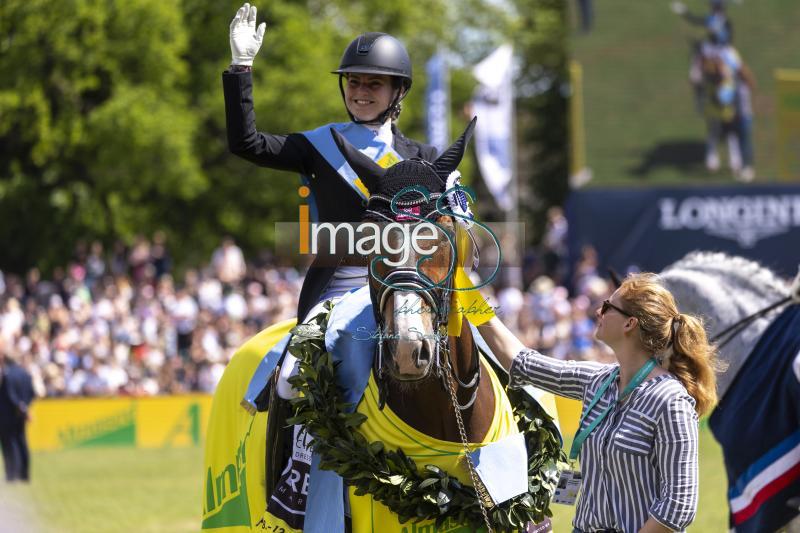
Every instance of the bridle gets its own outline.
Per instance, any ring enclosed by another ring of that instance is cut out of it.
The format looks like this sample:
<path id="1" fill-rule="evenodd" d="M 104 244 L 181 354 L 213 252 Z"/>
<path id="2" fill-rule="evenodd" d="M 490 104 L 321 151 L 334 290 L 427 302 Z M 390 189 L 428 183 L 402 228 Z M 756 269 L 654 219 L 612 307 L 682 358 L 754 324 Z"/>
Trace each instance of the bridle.
<path id="1" fill-rule="evenodd" d="M 713 336 L 709 341 L 713 343 L 718 342 L 717 347 L 721 348 L 732 340 L 747 327 L 756 320 L 764 316 L 775 309 L 787 304 L 791 302 L 794 298 L 790 295 L 759 310 L 729 326 L 722 331 Z"/>
<path id="2" fill-rule="evenodd" d="M 459 410 L 469 409 L 476 401 L 481 374 L 479 356 L 476 343 L 472 342 L 472 378 L 465 382 L 461 381 L 453 369 L 450 355 L 449 338 L 447 334 L 453 275 L 449 276 L 444 284 L 437 284 L 428 279 L 417 268 L 401 267 L 391 270 L 382 279 L 374 275 L 379 287 L 370 289 L 375 319 L 380 333 L 376 348 L 375 371 L 379 392 L 379 406 L 381 410 L 385 404 L 388 384 L 385 378 L 384 363 L 384 354 L 388 351 L 384 345 L 386 325 L 383 314 L 385 305 L 396 291 L 409 290 L 419 294 L 421 298 L 432 310 L 435 339 L 433 346 L 433 352 L 427 362 L 422 359 L 422 353 L 417 353 L 415 363 L 418 367 L 426 363 L 425 371 L 418 377 L 404 381 L 415 382 L 428 378 L 432 370 L 435 377 L 441 380 L 445 390 L 450 390 L 450 385 L 447 381 L 447 375 L 452 375 L 458 385 L 466 389 L 474 388 L 470 398 L 464 405 L 456 403 Z"/>

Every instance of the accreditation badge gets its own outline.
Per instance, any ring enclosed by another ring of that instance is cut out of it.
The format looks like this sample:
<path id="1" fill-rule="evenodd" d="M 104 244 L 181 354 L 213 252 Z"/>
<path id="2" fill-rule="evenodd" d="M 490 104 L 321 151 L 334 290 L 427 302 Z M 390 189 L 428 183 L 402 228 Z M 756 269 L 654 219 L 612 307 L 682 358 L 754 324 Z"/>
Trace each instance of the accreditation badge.
<path id="1" fill-rule="evenodd" d="M 576 470 L 567 469 L 560 472 L 558 483 L 552 499 L 553 503 L 569 505 L 574 505 L 581 487 L 582 481 L 582 476 L 580 471 Z"/>

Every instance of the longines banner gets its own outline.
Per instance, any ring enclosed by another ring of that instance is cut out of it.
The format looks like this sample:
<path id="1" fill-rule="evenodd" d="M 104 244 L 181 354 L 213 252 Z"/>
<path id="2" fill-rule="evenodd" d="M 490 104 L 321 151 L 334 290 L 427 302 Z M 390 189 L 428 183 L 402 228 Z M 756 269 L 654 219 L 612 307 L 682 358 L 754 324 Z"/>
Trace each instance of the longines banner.
<path id="1" fill-rule="evenodd" d="M 35 450 L 52 450 L 101 446 L 127 446 L 143 448 L 183 447 L 200 445 L 204 439 L 211 403 L 211 395 L 187 395 L 170 397 L 88 399 L 41 400 L 34 402 L 28 436 L 31 448 Z"/>
<path id="2" fill-rule="evenodd" d="M 720 251 L 753 259 L 787 277 L 794 277 L 800 263 L 800 185 L 785 186 L 751 186 L 627 189 L 587 189 L 572 192 L 566 208 L 569 225 L 569 240 L 570 256 L 573 263 L 579 258 L 583 246 L 589 244 L 596 248 L 602 266 L 611 267 L 623 274 L 632 264 L 643 270 L 658 271 L 693 250 Z"/>

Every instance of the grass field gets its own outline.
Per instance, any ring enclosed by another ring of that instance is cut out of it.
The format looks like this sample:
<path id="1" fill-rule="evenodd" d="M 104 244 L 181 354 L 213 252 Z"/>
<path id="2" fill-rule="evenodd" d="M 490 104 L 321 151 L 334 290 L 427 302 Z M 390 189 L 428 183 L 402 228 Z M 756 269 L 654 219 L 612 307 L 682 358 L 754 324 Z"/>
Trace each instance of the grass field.
<path id="1" fill-rule="evenodd" d="M 604 0 L 595 4 L 595 28 L 587 35 L 575 34 L 571 40 L 573 57 L 583 65 L 585 121 L 588 166 L 594 171 L 591 185 L 622 184 L 661 184 L 671 182 L 696 183 L 702 181 L 732 182 L 733 178 L 724 168 L 714 177 L 704 169 L 705 124 L 694 108 L 693 96 L 688 81 L 689 41 L 701 33 L 670 11 L 668 0 L 634 2 L 629 0 Z M 796 29 L 800 21 L 800 3 L 795 0 L 744 0 L 730 5 L 729 11 L 734 27 L 734 43 L 755 74 L 759 86 L 754 101 L 755 112 L 754 133 L 756 167 L 759 180 L 773 180 L 777 169 L 774 147 L 776 135 L 774 68 L 800 68 L 800 34 Z M 693 13 L 706 13 L 708 4 L 707 0 L 685 0 Z"/>
<path id="2" fill-rule="evenodd" d="M 37 533 L 41 532 L 76 533 L 157 532 L 172 533 L 197 532 L 200 524 L 202 448 L 196 447 L 185 449 L 138 450 L 130 448 L 101 448 L 35 453 L 32 459 L 32 484 L 0 485 L 0 533 Z"/>
<path id="3" fill-rule="evenodd" d="M 41 532 L 78 533 L 152 532 L 177 533 L 198 531 L 199 525 L 202 461 L 202 449 L 197 447 L 186 449 L 139 450 L 125 448 L 103 448 L 37 453 L 33 456 L 33 482 L 29 485 L 0 485 L 0 533 L 37 533 Z M 701 493 L 698 517 L 690 531 L 705 533 L 726 531 L 725 475 L 720 451 L 708 430 L 704 428 L 701 432 Z M 570 532 L 573 508 L 554 504 L 556 533 Z"/>

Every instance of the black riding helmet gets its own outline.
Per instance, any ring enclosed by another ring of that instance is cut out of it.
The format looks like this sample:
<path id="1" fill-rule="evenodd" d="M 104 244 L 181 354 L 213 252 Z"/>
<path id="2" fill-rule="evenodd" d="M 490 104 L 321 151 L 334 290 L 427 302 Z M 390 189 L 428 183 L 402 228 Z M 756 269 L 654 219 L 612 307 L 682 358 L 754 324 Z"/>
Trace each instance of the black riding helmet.
<path id="1" fill-rule="evenodd" d="M 382 124 L 390 114 L 400 114 L 400 102 L 412 85 L 412 70 L 410 57 L 402 43 L 390 35 L 377 32 L 369 32 L 359 36 L 351 42 L 345 50 L 338 69 L 332 72 L 339 75 L 339 86 L 346 109 L 352 121 L 357 123 L 376 122 L 374 121 L 361 121 L 355 118 L 347 107 L 345 99 L 342 78 L 348 73 L 388 75 L 398 80 L 401 89 L 388 108 L 375 119 Z"/>

